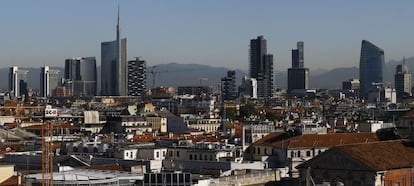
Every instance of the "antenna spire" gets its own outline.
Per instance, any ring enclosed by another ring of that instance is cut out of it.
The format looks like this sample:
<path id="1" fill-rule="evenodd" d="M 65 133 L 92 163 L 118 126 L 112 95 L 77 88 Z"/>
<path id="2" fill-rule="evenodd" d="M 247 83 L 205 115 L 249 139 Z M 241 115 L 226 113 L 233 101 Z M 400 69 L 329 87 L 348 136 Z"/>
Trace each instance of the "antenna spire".
<path id="1" fill-rule="evenodd" d="M 117 33 L 117 40 L 121 39 L 120 38 L 120 8 L 118 3 L 118 7 L 117 20 L 117 27 L 116 25 Z"/>

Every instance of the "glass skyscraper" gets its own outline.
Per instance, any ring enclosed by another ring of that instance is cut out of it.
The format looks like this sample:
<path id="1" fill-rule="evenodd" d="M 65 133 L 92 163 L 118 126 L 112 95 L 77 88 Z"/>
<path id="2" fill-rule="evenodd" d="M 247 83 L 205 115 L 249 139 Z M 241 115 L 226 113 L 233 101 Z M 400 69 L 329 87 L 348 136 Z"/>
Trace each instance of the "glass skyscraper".
<path id="1" fill-rule="evenodd" d="M 298 43 L 297 41 L 297 49 L 292 49 L 292 67 L 288 69 L 288 82 L 287 93 L 292 95 L 295 94 L 300 94 L 300 92 L 303 96 L 305 92 L 309 87 L 309 69 L 304 67 L 304 43 L 303 41 L 299 41 Z"/>
<path id="2" fill-rule="evenodd" d="M 50 67 L 49 66 L 45 66 L 41 68 L 40 81 L 40 92 L 42 97 L 49 97 L 54 96 L 55 93 L 54 92 L 59 83 L 59 70 L 50 69 Z"/>
<path id="3" fill-rule="evenodd" d="M 359 71 L 360 69 L 360 97 L 367 97 L 369 91 L 373 88 L 375 83 L 382 83 L 383 81 L 384 56 L 384 51 L 370 42 L 363 39 L 361 47 L 360 66 Z"/>
<path id="4" fill-rule="evenodd" d="M 19 97 L 25 95 L 27 92 L 27 77 L 28 71 L 26 70 L 21 70 L 16 66 L 11 66 L 9 72 L 9 90 L 12 97 Z"/>
<path id="5" fill-rule="evenodd" d="M 101 95 L 110 96 L 127 96 L 127 77 L 126 68 L 127 70 L 126 60 L 127 56 L 126 51 L 126 38 L 121 39 L 120 36 L 119 11 L 118 9 L 118 20 L 116 29 L 117 31 L 116 41 L 102 42 L 101 45 Z"/>
<path id="6" fill-rule="evenodd" d="M 258 90 L 257 93 L 259 98 L 270 98 L 273 96 L 274 86 L 274 80 L 273 59 L 273 55 L 267 53 L 267 43 L 263 36 L 258 36 L 257 39 L 252 39 L 250 42 L 250 56 L 249 73 L 251 78 L 255 78 L 257 81 Z"/>
<path id="7" fill-rule="evenodd" d="M 96 95 L 97 91 L 97 78 L 96 65 L 96 61 L 95 57 L 77 57 L 79 58 L 65 59 L 65 72 L 64 76 L 66 80 L 71 86 L 72 91 L 74 96 L 92 96 Z"/>

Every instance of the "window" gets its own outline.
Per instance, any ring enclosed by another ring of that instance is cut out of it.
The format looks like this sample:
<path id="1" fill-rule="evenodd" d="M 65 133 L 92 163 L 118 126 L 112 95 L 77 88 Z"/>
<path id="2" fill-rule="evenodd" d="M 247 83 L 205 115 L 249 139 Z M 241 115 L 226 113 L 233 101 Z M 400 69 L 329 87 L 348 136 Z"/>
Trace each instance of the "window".
<path id="1" fill-rule="evenodd" d="M 267 148 L 264 149 L 264 154 L 267 155 Z"/>
<path id="2" fill-rule="evenodd" d="M 298 155 L 296 156 L 301 157 L 301 151 L 298 151 Z"/>
<path id="3" fill-rule="evenodd" d="M 204 155 L 204 160 L 207 160 L 207 155 Z"/>
<path id="4" fill-rule="evenodd" d="M 306 156 L 309 157 L 311 156 L 311 151 L 307 150 L 309 151 L 306 151 Z"/>
<path id="5" fill-rule="evenodd" d="M 163 157 L 167 156 L 166 155 L 166 151 L 163 151 Z"/>
<path id="6" fill-rule="evenodd" d="M 193 158 L 192 154 L 189 155 L 189 160 L 192 160 Z"/>
<path id="7" fill-rule="evenodd" d="M 170 158 L 171 157 L 173 156 L 173 152 L 171 150 L 169 153 Z"/>
<path id="8" fill-rule="evenodd" d="M 210 160 L 213 161 L 213 155 L 210 155 Z"/>
<path id="9" fill-rule="evenodd" d="M 177 151 L 176 154 L 177 157 L 181 156 L 179 155 L 179 151 Z"/>
<path id="10" fill-rule="evenodd" d="M 261 151 L 260 153 L 260 148 L 258 146 L 257 151 L 257 152 L 260 156 Z"/>
<path id="11" fill-rule="evenodd" d="M 158 150 L 156 153 L 156 158 L 159 158 L 159 154 L 160 154 Z"/>
<path id="12" fill-rule="evenodd" d="M 291 151 L 291 153 L 290 157 L 293 158 L 295 154 L 294 155 L 294 151 Z"/>

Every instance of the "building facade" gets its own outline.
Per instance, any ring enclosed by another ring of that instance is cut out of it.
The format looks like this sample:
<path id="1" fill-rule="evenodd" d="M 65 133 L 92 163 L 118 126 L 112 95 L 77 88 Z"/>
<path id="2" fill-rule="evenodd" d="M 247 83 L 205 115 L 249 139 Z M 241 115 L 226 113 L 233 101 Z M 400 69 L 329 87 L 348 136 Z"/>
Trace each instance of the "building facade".
<path id="1" fill-rule="evenodd" d="M 222 97 L 223 101 L 229 101 L 237 99 L 236 79 L 236 74 L 234 70 L 231 70 L 227 72 L 227 76 L 222 78 L 221 80 L 222 92 Z"/>
<path id="2" fill-rule="evenodd" d="M 288 84 L 287 93 L 290 94 L 300 91 L 305 93 L 305 90 L 309 88 L 309 69 L 304 67 L 304 43 L 303 41 L 299 41 L 298 43 L 297 41 L 297 49 L 292 49 L 292 67 L 288 69 Z"/>
<path id="3" fill-rule="evenodd" d="M 407 65 L 405 62 L 405 57 L 402 63 L 402 64 L 397 65 L 396 69 L 395 78 L 395 86 L 397 97 L 398 99 L 411 96 L 411 83 L 412 85 L 411 75 L 409 72 L 409 70 Z"/>
<path id="4" fill-rule="evenodd" d="M 384 51 L 370 42 L 363 39 L 361 47 L 360 66 L 359 71 L 360 69 L 360 97 L 367 97 L 368 93 L 374 86 L 374 84 L 383 82 L 384 55 Z"/>
<path id="5" fill-rule="evenodd" d="M 132 60 L 128 61 L 128 82 L 127 86 L 128 90 L 128 95 L 131 96 L 141 96 L 145 95 L 147 82 L 146 81 L 146 61 L 142 60 L 141 61 L 138 57 L 134 60 Z"/>
<path id="6" fill-rule="evenodd" d="M 41 68 L 40 81 L 40 92 L 42 97 L 50 97 L 55 95 L 53 95 L 54 93 L 57 86 L 58 88 L 59 80 L 59 70 L 50 69 L 50 67 L 49 66 L 45 66 Z"/>
<path id="7" fill-rule="evenodd" d="M 250 78 L 245 76 L 242 80 L 242 84 L 239 87 L 239 95 L 242 97 L 249 97 L 255 99 L 257 99 L 257 80 L 254 78 Z"/>
<path id="8" fill-rule="evenodd" d="M 19 70 L 17 66 L 11 66 L 9 72 L 9 91 L 11 96 L 14 97 L 19 97 L 25 95 L 27 92 L 27 75 L 28 71 L 26 70 Z"/>
<path id="9" fill-rule="evenodd" d="M 259 36 L 255 39 L 250 40 L 250 55 L 249 74 L 251 78 L 255 78 L 257 81 L 257 85 L 258 89 L 257 93 L 259 98 L 268 98 L 273 96 L 274 86 L 274 80 L 273 59 L 273 55 L 267 53 L 267 41 L 261 36 Z"/>
<path id="10" fill-rule="evenodd" d="M 110 96 L 127 96 L 127 88 L 126 83 L 127 85 L 126 63 L 127 53 L 126 54 L 127 47 L 126 42 L 127 42 L 126 38 L 121 39 L 120 36 L 119 13 L 118 11 L 117 34 L 116 41 L 101 42 L 101 75 L 102 73 L 101 80 L 101 95 Z"/>
<path id="11" fill-rule="evenodd" d="M 97 91 L 97 78 L 96 65 L 96 61 L 95 57 L 77 57 L 79 58 L 65 59 L 65 72 L 64 76 L 66 83 L 72 90 L 74 96 L 92 96 L 96 95 Z"/>

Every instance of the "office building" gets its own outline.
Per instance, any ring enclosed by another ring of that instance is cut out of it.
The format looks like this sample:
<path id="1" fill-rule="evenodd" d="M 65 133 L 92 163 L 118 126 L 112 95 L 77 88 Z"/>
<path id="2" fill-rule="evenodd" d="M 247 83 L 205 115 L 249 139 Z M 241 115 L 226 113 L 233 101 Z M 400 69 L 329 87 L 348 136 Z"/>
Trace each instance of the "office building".
<path id="1" fill-rule="evenodd" d="M 227 76 L 222 78 L 221 81 L 222 93 L 222 97 L 223 101 L 231 101 L 237 99 L 236 79 L 236 74 L 234 70 L 231 70 L 227 72 Z"/>
<path id="2" fill-rule="evenodd" d="M 10 96 L 13 97 L 19 97 L 24 96 L 27 92 L 27 75 L 28 71 L 26 70 L 19 70 L 17 66 L 11 66 L 9 72 L 9 88 Z"/>
<path id="3" fill-rule="evenodd" d="M 273 59 L 273 55 L 267 53 L 267 41 L 261 36 L 259 36 L 255 39 L 250 40 L 250 55 L 249 74 L 251 78 L 255 78 L 257 80 L 258 92 L 257 91 L 258 98 L 270 98 L 273 96 L 274 86 L 274 80 Z"/>
<path id="4" fill-rule="evenodd" d="M 55 96 L 53 95 L 54 93 L 57 86 L 58 88 L 59 80 L 59 70 L 55 70 L 51 69 L 50 68 L 49 66 L 45 66 L 41 68 L 40 81 L 40 92 L 42 97 L 48 97 Z"/>
<path id="5" fill-rule="evenodd" d="M 101 95 L 110 96 L 127 96 L 127 83 L 126 64 L 127 52 L 126 54 L 127 47 L 126 42 L 126 38 L 121 39 L 120 35 L 119 9 L 116 30 L 117 33 L 115 41 L 101 42 Z"/>
<path id="6" fill-rule="evenodd" d="M 141 96 L 145 95 L 146 91 L 146 61 L 135 58 L 137 59 L 128 61 L 128 82 L 127 86 L 128 90 L 128 95 L 131 96 Z"/>
<path id="7" fill-rule="evenodd" d="M 66 87 L 70 88 L 74 96 L 95 96 L 97 93 L 97 80 L 96 61 L 95 57 L 76 57 L 78 58 L 65 59 L 65 72 L 64 76 Z"/>
<path id="8" fill-rule="evenodd" d="M 304 43 L 304 41 L 297 42 L 297 49 L 292 49 L 292 67 L 288 69 L 288 84 L 287 93 L 291 95 L 297 95 L 301 94 L 304 95 L 309 87 L 309 69 L 304 67 Z"/>
<path id="9" fill-rule="evenodd" d="M 398 99 L 411 96 L 411 83 L 412 85 L 411 79 L 411 75 L 409 72 L 409 70 L 407 64 L 405 63 L 405 59 L 404 57 L 402 64 L 397 65 L 396 69 L 395 78 L 395 84 L 396 94 Z"/>
<path id="10" fill-rule="evenodd" d="M 359 68 L 360 72 L 360 97 L 366 97 L 371 89 L 375 88 L 375 84 L 384 82 L 383 81 L 384 56 L 384 51 L 370 42 L 363 39 L 361 47 L 360 66 Z"/>
<path id="11" fill-rule="evenodd" d="M 302 41 L 298 42 L 297 43 L 297 49 L 292 49 L 292 68 L 304 68 L 304 42 Z"/>

